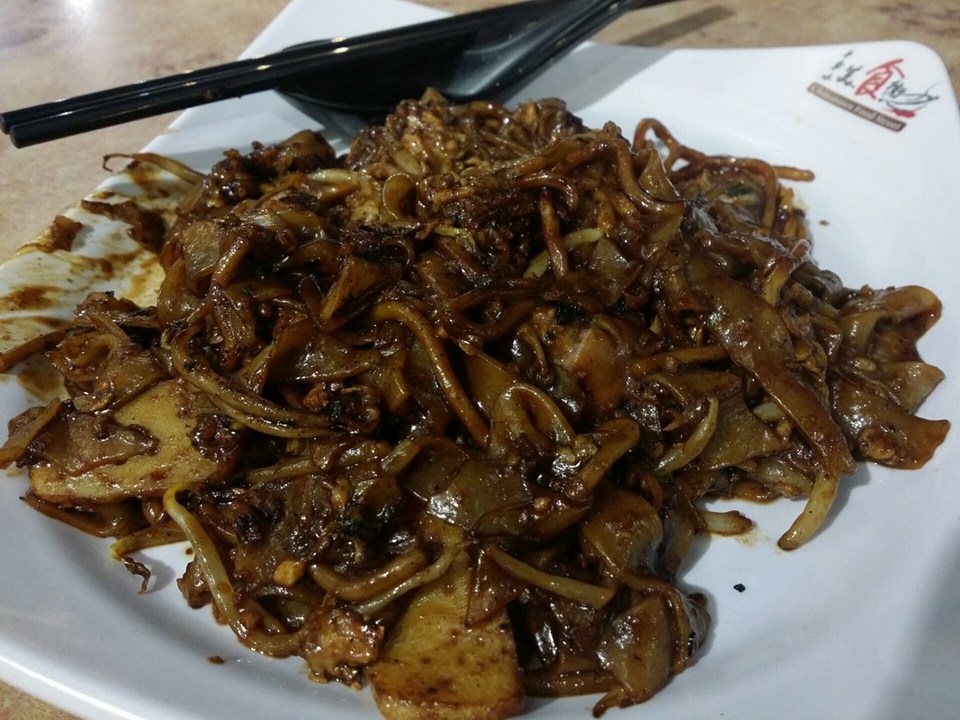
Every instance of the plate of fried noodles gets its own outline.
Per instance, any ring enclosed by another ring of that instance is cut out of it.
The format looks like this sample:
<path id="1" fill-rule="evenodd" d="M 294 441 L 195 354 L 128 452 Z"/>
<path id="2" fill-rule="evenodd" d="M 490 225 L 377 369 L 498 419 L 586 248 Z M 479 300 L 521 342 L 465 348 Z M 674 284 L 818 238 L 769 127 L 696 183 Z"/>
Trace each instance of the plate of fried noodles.
<path id="1" fill-rule="evenodd" d="M 454 105 L 434 91 L 403 101 L 383 123 L 363 128 L 340 117 L 318 124 L 275 95 L 263 94 L 189 111 L 145 150 L 109 158 L 112 177 L 0 267 L 0 405 L 6 425 L 0 507 L 0 677 L 83 717 L 155 720 L 225 718 L 691 718 L 949 718 L 960 703 L 960 491 L 954 409 L 958 376 L 960 121 L 944 65 L 929 49 L 907 41 L 784 49 L 705 51 L 583 46 L 508 101 Z M 347 35 L 431 17 L 434 11 L 396 0 L 369 0 L 363 14 L 344 1 L 298 1 L 288 7 L 248 50 L 250 56 L 322 35 Z"/>

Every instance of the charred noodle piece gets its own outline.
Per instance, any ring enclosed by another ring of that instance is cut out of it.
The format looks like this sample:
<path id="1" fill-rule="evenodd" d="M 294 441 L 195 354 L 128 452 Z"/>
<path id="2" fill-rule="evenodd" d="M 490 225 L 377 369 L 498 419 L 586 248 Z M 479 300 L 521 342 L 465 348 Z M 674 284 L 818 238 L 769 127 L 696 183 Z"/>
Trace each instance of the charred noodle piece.
<path id="1" fill-rule="evenodd" d="M 312 678 L 358 686 L 367 680 L 387 718 L 501 719 L 521 712 L 525 695 L 603 694 L 593 714 L 647 700 L 693 661 L 710 624 L 704 597 L 684 592 L 678 574 L 700 533 L 743 533 L 752 523 L 739 513 L 703 512 L 698 503 L 708 497 L 806 498 L 806 508 L 780 540 L 790 550 L 815 536 L 856 457 L 899 467 L 921 467 L 944 439 L 949 424 L 915 416 L 943 374 L 920 359 L 916 343 L 941 313 L 938 299 L 919 287 L 853 291 L 812 262 L 804 217 L 780 179 L 809 180 L 810 174 L 757 160 L 710 156 L 683 145 L 655 120 L 640 123 L 631 146 L 612 123 L 591 130 L 553 98 L 511 109 L 487 101 L 454 106 L 431 92 L 360 134 L 342 159 L 312 131 L 244 154 L 232 149 L 206 176 L 153 156 L 136 156 L 193 183 L 158 254 L 166 273 L 155 308 L 141 309 L 106 295 L 90 296 L 69 326 L 0 355 L 3 369 L 42 354 L 62 373 L 68 397 L 14 418 L 0 460 L 29 468 L 34 508 L 97 534 L 118 536 L 111 553 L 147 581 L 150 570 L 132 555 L 140 548 L 185 537 L 195 552 L 178 586 L 191 607 L 210 605 L 248 647 L 270 655 L 302 657 Z M 128 206 L 97 208 L 128 220 L 149 240 L 149 217 Z"/>

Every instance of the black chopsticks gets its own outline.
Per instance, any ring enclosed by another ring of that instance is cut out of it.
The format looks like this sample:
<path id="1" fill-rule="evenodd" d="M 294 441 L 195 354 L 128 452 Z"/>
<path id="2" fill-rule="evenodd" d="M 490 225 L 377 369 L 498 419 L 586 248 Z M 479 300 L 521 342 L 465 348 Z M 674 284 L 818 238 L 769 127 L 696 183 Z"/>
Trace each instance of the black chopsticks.
<path id="1" fill-rule="evenodd" d="M 501 6 L 346 39 L 342 38 L 310 42 L 267 55 L 173 75 L 24 108 L 0 113 L 0 131 L 9 135 L 14 146 L 23 147 L 158 114 L 279 87 L 296 76 L 347 69 L 351 63 L 373 60 L 388 51 L 393 52 L 406 46 L 417 47 L 473 32 L 492 23 L 521 22 L 564 0 L 528 0 L 523 3 Z"/>

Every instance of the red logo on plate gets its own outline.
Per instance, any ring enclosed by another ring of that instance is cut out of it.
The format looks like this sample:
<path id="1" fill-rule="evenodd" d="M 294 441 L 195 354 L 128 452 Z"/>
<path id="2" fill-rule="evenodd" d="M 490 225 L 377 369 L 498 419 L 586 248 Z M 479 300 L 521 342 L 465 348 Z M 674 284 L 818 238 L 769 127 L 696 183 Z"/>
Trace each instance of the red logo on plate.
<path id="1" fill-rule="evenodd" d="M 907 76 L 905 58 L 892 58 L 876 64 L 863 64 L 855 57 L 855 50 L 849 50 L 829 67 L 818 82 L 811 84 L 808 89 L 813 94 L 874 123 L 895 131 L 901 131 L 906 125 L 905 120 L 915 117 L 919 111 L 939 98 L 932 93 L 932 85 L 919 91 Z"/>

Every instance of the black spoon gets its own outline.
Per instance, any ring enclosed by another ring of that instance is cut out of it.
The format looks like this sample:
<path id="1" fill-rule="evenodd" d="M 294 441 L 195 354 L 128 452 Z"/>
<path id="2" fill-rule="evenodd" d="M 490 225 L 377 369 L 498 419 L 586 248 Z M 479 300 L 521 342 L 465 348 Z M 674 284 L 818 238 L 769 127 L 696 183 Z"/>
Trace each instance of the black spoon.
<path id="1" fill-rule="evenodd" d="M 670 0 L 565 0 L 559 3 L 544 2 L 529 19 L 508 18 L 505 24 L 479 24 L 466 35 L 440 37 L 426 41 L 421 37 L 408 38 L 404 43 L 377 53 L 357 52 L 348 72 L 337 76 L 298 75 L 282 83 L 277 89 L 309 114 L 332 110 L 367 117 L 379 117 L 391 111 L 399 99 L 419 96 L 426 87 L 434 87 L 452 102 L 463 102 L 478 98 L 500 100 L 549 64 L 628 10 Z"/>
<path id="2" fill-rule="evenodd" d="M 417 97 L 428 87 L 434 87 L 455 103 L 478 98 L 498 99 L 624 12 L 673 0 L 531 0 L 352 38 L 323 40 L 299 45 L 272 54 L 65 99 L 0 114 L 0 128 L 18 148 L 166 112 L 274 88 L 311 116 L 336 110 L 366 117 L 386 114 L 404 97 Z"/>

